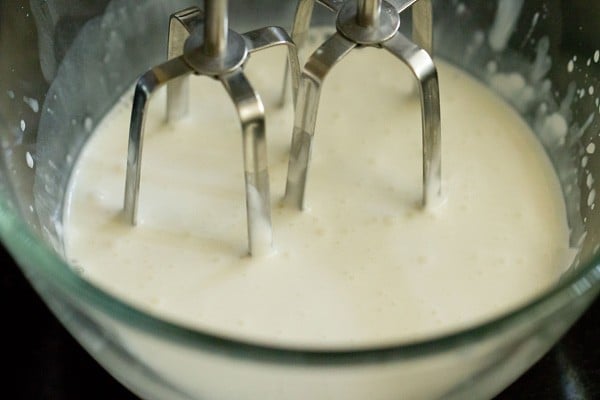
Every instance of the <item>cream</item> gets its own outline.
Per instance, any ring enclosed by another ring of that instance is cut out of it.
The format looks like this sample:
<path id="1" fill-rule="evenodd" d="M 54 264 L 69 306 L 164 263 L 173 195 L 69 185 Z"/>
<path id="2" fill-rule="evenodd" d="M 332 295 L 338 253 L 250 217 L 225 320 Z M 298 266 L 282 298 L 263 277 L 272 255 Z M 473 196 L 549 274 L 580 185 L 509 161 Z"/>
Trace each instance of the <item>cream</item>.
<path id="1" fill-rule="evenodd" d="M 556 282 L 571 260 L 564 202 L 552 167 L 530 129 L 508 105 L 476 81 L 443 62 L 438 62 L 441 90 L 444 203 L 431 212 L 421 211 L 421 134 L 419 104 L 409 73 L 385 52 L 369 49 L 351 54 L 327 79 L 321 100 L 307 194 L 308 210 L 301 212 L 281 205 L 292 126 L 292 105 L 276 108 L 283 54 L 275 50 L 253 56 L 246 72 L 266 103 L 275 253 L 268 256 L 250 258 L 247 251 L 241 136 L 234 110 L 218 82 L 192 77 L 192 115 L 176 123 L 164 124 L 164 92 L 153 100 L 145 138 L 138 227 L 130 227 L 121 216 L 131 93 L 126 94 L 99 126 L 81 155 L 72 179 L 65 215 L 67 256 L 90 281 L 155 315 L 192 327 L 243 339 L 299 346 L 333 347 L 396 343 L 437 335 L 485 320 L 521 304 Z"/>

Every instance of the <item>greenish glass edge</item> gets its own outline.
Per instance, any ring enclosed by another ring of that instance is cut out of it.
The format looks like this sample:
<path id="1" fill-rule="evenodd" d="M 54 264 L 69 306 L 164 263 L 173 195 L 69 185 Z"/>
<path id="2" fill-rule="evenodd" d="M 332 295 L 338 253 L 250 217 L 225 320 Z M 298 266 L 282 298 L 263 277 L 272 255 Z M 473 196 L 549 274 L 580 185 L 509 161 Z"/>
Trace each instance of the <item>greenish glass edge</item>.
<path id="1" fill-rule="evenodd" d="M 580 298 L 589 298 L 590 303 L 600 292 L 600 254 L 570 277 L 521 306 L 489 321 L 449 334 L 408 343 L 365 349 L 344 349 L 328 350 L 271 346 L 213 335 L 159 319 L 129 305 L 80 277 L 52 250 L 38 239 L 12 210 L 7 201 L 6 187 L 0 187 L 0 238 L 30 281 L 42 280 L 46 285 L 63 292 L 65 296 L 81 299 L 117 321 L 138 330 L 207 352 L 280 363 L 332 365 L 367 364 L 382 361 L 403 360 L 436 354 L 462 347 L 474 342 L 503 332 L 534 313 L 553 308 L 557 310 Z"/>

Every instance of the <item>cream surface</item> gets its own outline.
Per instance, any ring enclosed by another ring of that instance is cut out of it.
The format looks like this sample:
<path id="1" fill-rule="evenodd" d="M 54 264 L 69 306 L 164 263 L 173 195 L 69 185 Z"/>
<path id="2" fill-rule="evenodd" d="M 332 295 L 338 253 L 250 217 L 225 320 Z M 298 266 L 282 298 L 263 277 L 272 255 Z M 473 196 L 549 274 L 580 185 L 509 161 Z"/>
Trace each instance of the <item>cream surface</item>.
<path id="1" fill-rule="evenodd" d="M 421 211 L 421 142 L 420 109 L 409 72 L 384 51 L 366 49 L 351 54 L 328 76 L 321 101 L 307 193 L 308 210 L 301 212 L 281 206 L 293 117 L 291 104 L 279 109 L 276 105 L 284 53 L 274 50 L 254 55 L 246 72 L 266 103 L 275 253 L 265 257 L 248 258 L 240 128 L 235 112 L 219 82 L 192 77 L 192 115 L 180 122 L 164 124 L 164 92 L 153 100 L 145 138 L 138 227 L 128 226 L 121 214 L 123 198 L 131 92 L 112 110 L 96 130 L 77 163 L 66 208 L 66 253 L 85 277 L 113 293 L 159 316 L 194 327 L 230 336 L 281 344 L 323 346 L 360 346 L 407 341 L 440 334 L 493 317 L 521 303 L 556 282 L 569 263 L 568 232 L 564 204 L 553 169 L 529 128 L 509 106 L 473 79 L 442 62 L 438 62 L 442 98 L 443 176 L 445 202 L 434 211 Z"/>

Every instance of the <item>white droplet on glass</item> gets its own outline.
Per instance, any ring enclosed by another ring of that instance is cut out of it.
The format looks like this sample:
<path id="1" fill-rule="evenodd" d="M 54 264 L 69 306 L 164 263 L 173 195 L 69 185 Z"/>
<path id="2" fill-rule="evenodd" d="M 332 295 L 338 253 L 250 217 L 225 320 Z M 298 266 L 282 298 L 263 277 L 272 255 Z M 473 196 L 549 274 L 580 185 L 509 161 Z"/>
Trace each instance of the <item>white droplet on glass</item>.
<path id="1" fill-rule="evenodd" d="M 30 152 L 26 152 L 25 159 L 26 157 L 26 162 L 29 168 L 33 168 L 34 166 L 34 160 Z"/>

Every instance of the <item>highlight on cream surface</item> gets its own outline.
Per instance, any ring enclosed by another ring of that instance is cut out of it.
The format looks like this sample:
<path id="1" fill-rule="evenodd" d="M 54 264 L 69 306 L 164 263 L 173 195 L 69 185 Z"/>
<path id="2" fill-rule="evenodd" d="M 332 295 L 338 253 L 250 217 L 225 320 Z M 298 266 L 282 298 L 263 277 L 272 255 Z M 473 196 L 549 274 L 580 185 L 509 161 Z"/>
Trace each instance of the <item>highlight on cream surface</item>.
<path id="1" fill-rule="evenodd" d="M 138 226 L 132 228 L 121 217 L 131 93 L 127 93 L 100 124 L 84 150 L 73 173 L 65 215 L 66 254 L 91 282 L 151 313 L 188 326 L 233 337 L 284 344 L 334 347 L 402 342 L 438 335 L 486 320 L 519 305 L 555 283 L 572 261 L 564 202 L 552 166 L 530 129 L 508 105 L 479 83 L 448 64 L 438 60 L 442 114 L 442 156 L 444 203 L 432 211 L 421 211 L 421 133 L 419 104 L 410 75 L 386 53 L 367 48 L 345 59 L 324 84 L 307 189 L 308 210 L 301 212 L 282 204 L 293 118 L 292 104 L 276 108 L 283 53 L 273 50 L 254 57 L 246 72 L 266 103 L 275 253 L 262 257 L 248 257 L 244 201 L 241 137 L 234 109 L 216 80 L 192 79 L 191 116 L 173 124 L 164 123 L 164 92 L 152 100 L 145 140 Z"/>

